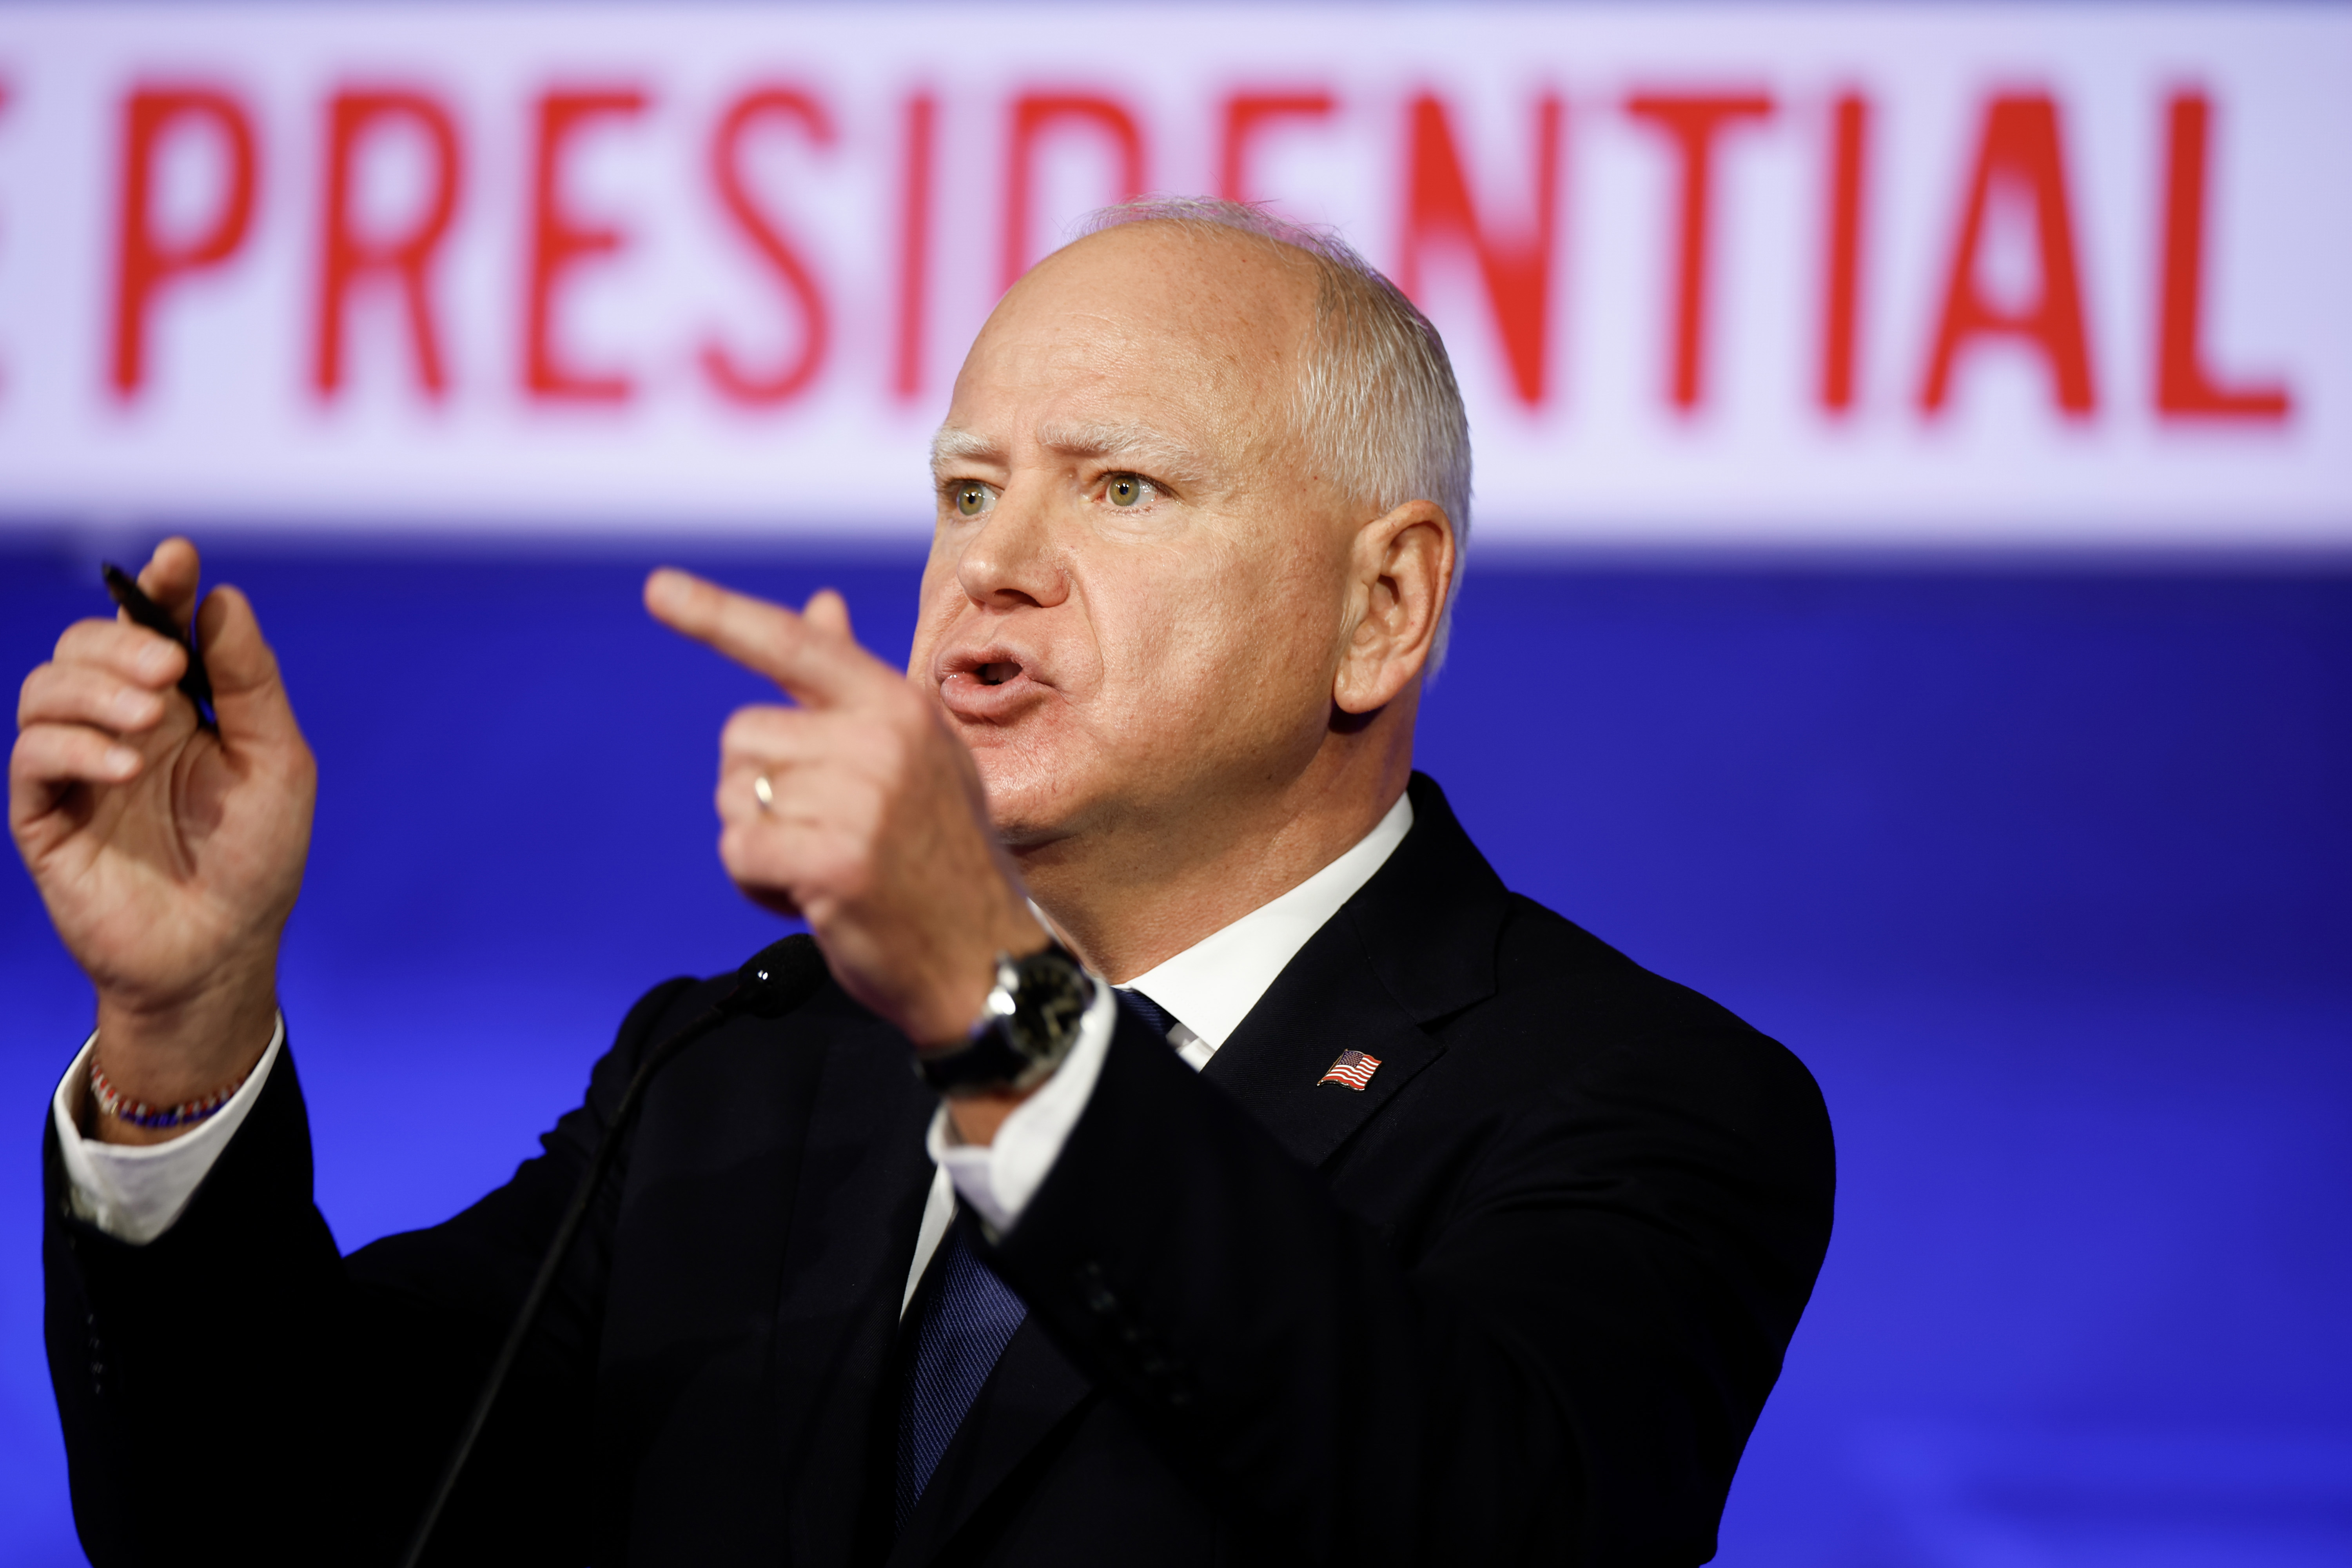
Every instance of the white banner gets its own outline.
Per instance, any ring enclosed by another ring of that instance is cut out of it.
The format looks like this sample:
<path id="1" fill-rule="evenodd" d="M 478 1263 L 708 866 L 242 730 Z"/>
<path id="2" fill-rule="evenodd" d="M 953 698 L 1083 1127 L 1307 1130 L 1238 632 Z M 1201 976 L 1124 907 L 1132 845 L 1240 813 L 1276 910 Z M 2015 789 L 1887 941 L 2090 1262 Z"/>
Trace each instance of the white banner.
<path id="1" fill-rule="evenodd" d="M 0 524 L 166 519 L 319 528 L 763 531 L 919 539 L 930 515 L 921 456 L 963 350 L 1006 282 L 1089 209 L 1139 191 L 1229 194 L 1338 228 L 1415 295 L 1447 336 L 1473 412 L 1481 533 L 1531 542 L 2345 545 L 2352 532 L 2352 10 L 2323 5 L 1101 6 L 250 5 L 0 5 Z"/>

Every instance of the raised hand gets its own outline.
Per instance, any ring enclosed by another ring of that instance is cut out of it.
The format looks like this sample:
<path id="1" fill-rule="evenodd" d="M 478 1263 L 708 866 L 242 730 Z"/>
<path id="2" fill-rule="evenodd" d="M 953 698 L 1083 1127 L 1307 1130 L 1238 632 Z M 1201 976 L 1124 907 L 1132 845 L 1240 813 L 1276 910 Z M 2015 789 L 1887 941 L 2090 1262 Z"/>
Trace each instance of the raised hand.
<path id="1" fill-rule="evenodd" d="M 740 889 L 767 908 L 805 916 L 844 988 L 921 1045 L 958 1040 L 980 1010 L 998 952 L 1027 952 L 1045 946 L 1048 935 L 1027 908 L 1017 875 L 989 825 L 984 793 L 968 751 L 907 678 L 856 644 L 845 603 L 830 591 L 814 595 L 803 614 L 728 591 L 680 571 L 662 570 L 647 580 L 645 601 L 657 619 L 775 681 L 799 706 L 748 706 L 732 715 L 723 733 L 717 804 L 722 825 L 720 858 Z"/>
<path id="2" fill-rule="evenodd" d="M 193 705 L 174 689 L 186 656 L 169 640 L 123 620 L 82 620 L 66 630 L 52 658 L 24 681 L 10 769 L 10 828 L 57 930 L 97 991 L 100 1056 L 109 1075 L 127 1096 L 170 1104 L 219 1089 L 250 1068 L 271 1036 L 278 942 L 299 887 L 315 799 L 315 768 L 250 605 L 236 589 L 224 586 L 198 603 L 199 556 L 186 540 L 166 540 L 140 574 L 141 587 L 185 626 L 194 614 L 214 691 L 219 735 L 200 729 Z M 138 1142 L 158 1136 L 109 1121 L 101 1135 Z"/>

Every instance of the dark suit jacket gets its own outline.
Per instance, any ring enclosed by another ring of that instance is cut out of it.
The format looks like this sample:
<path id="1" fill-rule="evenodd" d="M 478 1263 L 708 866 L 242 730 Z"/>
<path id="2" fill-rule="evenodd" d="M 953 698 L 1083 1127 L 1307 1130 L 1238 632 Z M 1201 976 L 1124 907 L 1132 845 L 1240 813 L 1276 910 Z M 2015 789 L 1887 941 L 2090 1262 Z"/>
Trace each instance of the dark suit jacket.
<path id="1" fill-rule="evenodd" d="M 1413 780 L 1416 826 L 1390 860 L 1299 953 L 1202 1074 L 1123 1015 L 1087 1110 L 1018 1226 L 982 1253 L 1032 1307 L 903 1533 L 888 1522 L 902 1289 L 931 1172 L 922 1138 L 936 1101 L 908 1073 L 907 1042 L 830 984 L 782 1021 L 739 1020 L 688 1051 L 653 1088 L 644 1117 L 444 1524 L 439 1561 L 695 1564 L 1697 1563 L 1709 1556 L 1728 1483 L 1824 1255 L 1834 1184 L 1830 1127 L 1811 1077 L 1780 1046 L 1501 885 L 1426 777 Z M 305 1107 L 288 1058 L 179 1223 L 148 1247 L 124 1246 L 68 1217 L 52 1142 L 46 1236 L 48 1343 L 81 1534 L 94 1563 L 373 1561 L 394 1552 L 638 1056 L 726 984 L 676 980 L 639 1001 L 574 1109 L 509 1184 L 446 1224 L 341 1255 L 312 1204 Z M 1363 1091 L 1317 1080 L 1349 1047 L 1381 1061 Z"/>

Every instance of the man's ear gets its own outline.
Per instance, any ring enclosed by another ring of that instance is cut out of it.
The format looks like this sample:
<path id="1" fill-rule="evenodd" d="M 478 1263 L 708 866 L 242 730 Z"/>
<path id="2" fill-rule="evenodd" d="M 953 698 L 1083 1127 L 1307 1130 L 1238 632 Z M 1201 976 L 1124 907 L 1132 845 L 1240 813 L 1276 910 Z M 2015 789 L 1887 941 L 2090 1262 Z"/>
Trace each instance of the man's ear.
<path id="1" fill-rule="evenodd" d="M 1354 539 L 1349 588 L 1351 621 L 1335 679 L 1334 700 L 1339 709 L 1354 715 L 1372 712 L 1393 700 L 1424 668 L 1434 647 L 1454 568 L 1457 547 L 1453 526 L 1444 510 L 1432 501 L 1410 500 L 1362 526 Z"/>

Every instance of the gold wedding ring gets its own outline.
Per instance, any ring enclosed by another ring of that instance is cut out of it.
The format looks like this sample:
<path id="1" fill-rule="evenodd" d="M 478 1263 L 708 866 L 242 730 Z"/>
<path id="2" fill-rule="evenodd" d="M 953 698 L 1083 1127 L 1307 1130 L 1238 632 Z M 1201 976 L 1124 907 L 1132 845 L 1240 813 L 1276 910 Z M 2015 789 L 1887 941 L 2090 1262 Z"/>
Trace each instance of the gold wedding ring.
<path id="1" fill-rule="evenodd" d="M 772 812 L 774 805 L 774 793 L 769 777 L 764 773 L 755 774 L 752 787 L 758 804 L 762 812 Z"/>

